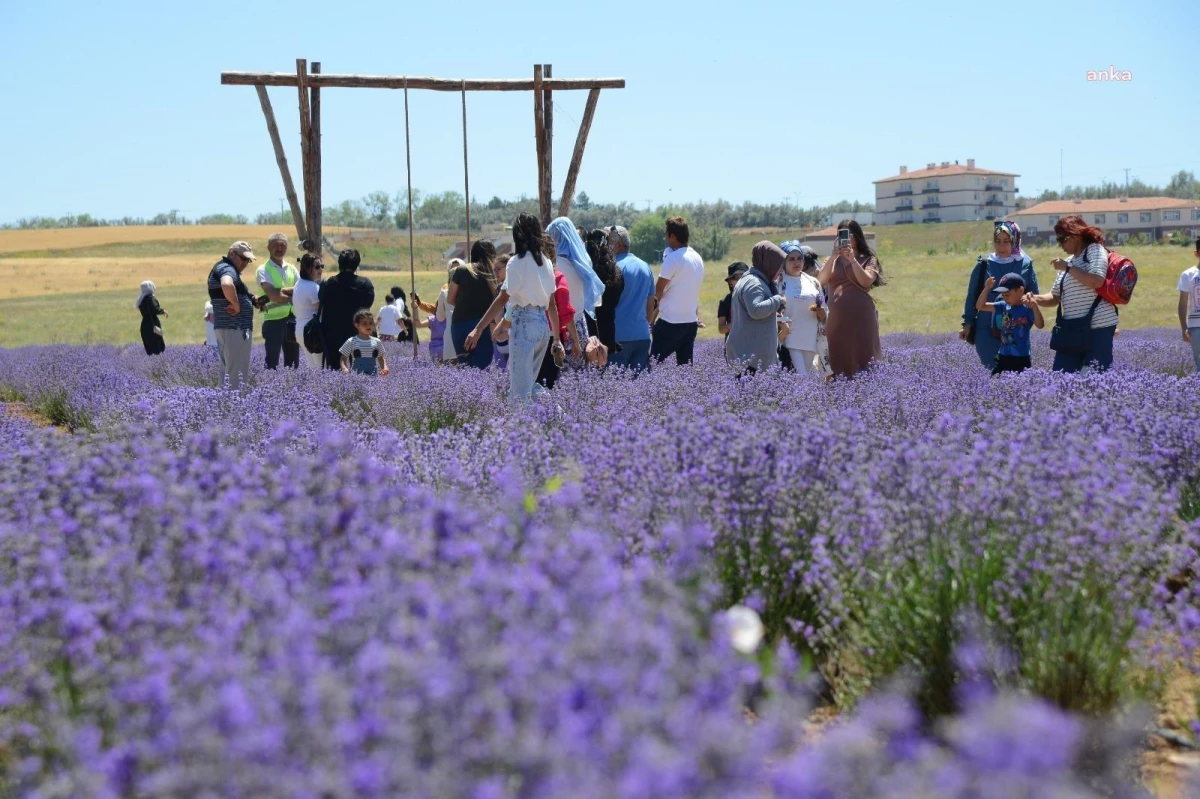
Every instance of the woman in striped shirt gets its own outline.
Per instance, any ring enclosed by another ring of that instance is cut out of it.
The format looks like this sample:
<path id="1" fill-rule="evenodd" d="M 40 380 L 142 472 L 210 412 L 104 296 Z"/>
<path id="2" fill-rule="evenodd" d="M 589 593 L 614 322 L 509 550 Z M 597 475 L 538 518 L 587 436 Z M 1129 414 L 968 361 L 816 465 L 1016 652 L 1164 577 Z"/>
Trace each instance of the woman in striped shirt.
<path id="1" fill-rule="evenodd" d="M 1091 317 L 1088 347 L 1081 352 L 1056 352 L 1053 365 L 1054 371 L 1073 372 L 1086 371 L 1093 362 L 1102 370 L 1112 366 L 1113 340 L 1118 321 L 1117 308 L 1099 297 L 1097 291 L 1103 284 L 1108 272 L 1108 252 L 1103 245 L 1104 237 L 1100 229 L 1090 226 L 1077 214 L 1061 218 L 1055 225 L 1056 240 L 1069 259 L 1056 259 L 1051 263 L 1058 273 L 1051 292 L 1034 298 L 1043 307 L 1060 307 L 1063 319 L 1070 320 Z"/>

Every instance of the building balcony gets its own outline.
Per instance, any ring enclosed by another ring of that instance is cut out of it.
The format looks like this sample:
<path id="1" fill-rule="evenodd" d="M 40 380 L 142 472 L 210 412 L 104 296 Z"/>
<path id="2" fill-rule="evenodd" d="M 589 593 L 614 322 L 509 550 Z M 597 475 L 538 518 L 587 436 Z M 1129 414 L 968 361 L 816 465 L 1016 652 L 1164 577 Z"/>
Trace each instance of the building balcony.
<path id="1" fill-rule="evenodd" d="M 913 203 L 910 201 L 905 203 L 897 205 L 895 211 L 911 211 L 914 207 Z"/>
<path id="2" fill-rule="evenodd" d="M 921 192 L 922 194 L 935 193 L 941 190 L 937 187 L 933 187 L 925 186 Z"/>
<path id="3" fill-rule="evenodd" d="M 1007 189 L 1000 184 L 996 183 L 987 183 L 984 187 L 986 191 L 1007 191 Z"/>
<path id="4" fill-rule="evenodd" d="M 893 223 L 896 224 L 913 224 L 913 219 L 900 219 Z"/>
<path id="5" fill-rule="evenodd" d="M 924 202 L 921 206 L 921 209 L 936 208 L 940 208 L 940 202 L 936 198 L 929 201 Z"/>
<path id="6" fill-rule="evenodd" d="M 989 214 L 985 216 L 985 220 L 990 221 L 992 221 L 998 218 L 994 213 L 989 213 Z"/>
<path id="7" fill-rule="evenodd" d="M 909 196 L 913 194 L 913 191 L 910 189 L 904 189 L 898 190 L 894 193 L 894 196 Z"/>
<path id="8" fill-rule="evenodd" d="M 991 206 L 1005 206 L 1005 201 L 1001 199 L 997 198 L 991 198 L 986 201 L 984 205 Z"/>
<path id="9" fill-rule="evenodd" d="M 942 221 L 940 217 L 933 216 L 935 217 L 926 217 L 922 219 L 922 223 L 938 223 Z"/>

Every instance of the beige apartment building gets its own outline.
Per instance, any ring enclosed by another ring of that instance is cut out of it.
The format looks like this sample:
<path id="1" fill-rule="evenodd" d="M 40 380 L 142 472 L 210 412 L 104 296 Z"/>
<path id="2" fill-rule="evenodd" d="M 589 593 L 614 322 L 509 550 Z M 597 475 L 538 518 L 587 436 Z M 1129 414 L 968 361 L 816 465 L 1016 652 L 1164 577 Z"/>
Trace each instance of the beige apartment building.
<path id="1" fill-rule="evenodd" d="M 1183 230 L 1193 236 L 1200 235 L 1200 201 L 1163 197 L 1129 198 L 1051 201 L 1040 203 L 1009 215 L 1020 226 L 1023 239 L 1027 241 L 1034 239 L 1050 242 L 1054 237 L 1053 226 L 1062 216 L 1079 215 L 1089 224 L 1105 231 L 1107 241 L 1121 242 L 1136 234 L 1140 234 L 1151 240 L 1158 240 L 1177 230 Z"/>
<path id="2" fill-rule="evenodd" d="M 1017 174 L 983 169 L 976 166 L 974 159 L 968 159 L 965 166 L 950 162 L 931 163 L 924 169 L 909 172 L 906 166 L 901 166 L 898 175 L 875 181 L 876 191 L 875 224 L 880 225 L 1002 219 L 1016 210 Z"/>

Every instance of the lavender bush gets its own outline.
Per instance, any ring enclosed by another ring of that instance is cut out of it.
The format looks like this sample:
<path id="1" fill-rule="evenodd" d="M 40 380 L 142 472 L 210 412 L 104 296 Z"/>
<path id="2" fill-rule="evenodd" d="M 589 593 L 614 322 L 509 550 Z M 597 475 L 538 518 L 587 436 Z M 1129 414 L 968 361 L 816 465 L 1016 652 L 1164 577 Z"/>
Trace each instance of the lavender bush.
<path id="1" fill-rule="evenodd" d="M 735 380 L 714 344 L 701 345 L 694 368 L 661 367 L 636 379 L 615 372 L 566 374 L 552 395 L 524 410 L 506 406 L 504 373 L 440 368 L 389 350 L 390 376 L 376 379 L 312 371 L 259 372 L 244 394 L 216 389 L 214 353 L 181 346 L 153 360 L 128 347 L 0 350 L 0 394 L 77 431 L 68 437 L 0 415 L 0 641 L 0 783 L 17 793 L 114 795 L 823 796 L 796 775 L 851 768 L 828 748 L 799 746 L 799 723 L 813 690 L 799 663 L 815 662 L 846 709 L 902 674 L 912 678 L 914 758 L 887 758 L 863 780 L 900 778 L 956 796 L 987 777 L 960 743 L 1015 705 L 1046 721 L 1044 735 L 1078 722 L 1015 696 L 1036 695 L 1061 708 L 1101 715 L 1154 692 L 1166 667 L 1193 651 L 1200 620 L 1195 592 L 1200 416 L 1189 354 L 1173 332 L 1123 332 L 1112 372 L 1066 377 L 1043 369 L 992 380 L 969 349 L 951 337 L 903 336 L 886 340 L 886 362 L 861 380 L 828 384 L 778 372 Z M 1012 663 L 992 679 L 1014 694 L 963 704 L 965 619 Z M 728 645 L 721 610 L 739 602 L 759 610 L 766 627 L 764 650 L 750 658 Z M 1033 783 L 1047 774 L 1073 790 L 1086 768 L 1068 756 L 1020 772 Z M 935 762 L 976 775 L 965 781 L 925 783 Z M 859 723 L 866 740 L 886 740 L 869 707 Z M 922 718 L 957 712 L 932 735 Z"/>

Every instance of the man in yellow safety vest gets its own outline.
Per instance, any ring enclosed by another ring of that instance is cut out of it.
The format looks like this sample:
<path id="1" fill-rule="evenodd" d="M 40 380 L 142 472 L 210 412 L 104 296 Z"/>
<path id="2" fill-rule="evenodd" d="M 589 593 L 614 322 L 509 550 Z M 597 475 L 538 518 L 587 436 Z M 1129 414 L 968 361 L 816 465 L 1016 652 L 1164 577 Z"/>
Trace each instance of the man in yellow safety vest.
<path id="1" fill-rule="evenodd" d="M 284 233 L 274 233 L 268 238 L 267 247 L 270 258 L 257 270 L 256 279 L 266 295 L 262 333 L 266 349 L 265 364 L 267 369 L 277 369 L 282 350 L 285 367 L 297 368 L 299 363 L 299 345 L 296 333 L 292 302 L 292 293 L 299 276 L 296 267 L 283 261 L 288 249 L 288 239 Z"/>

